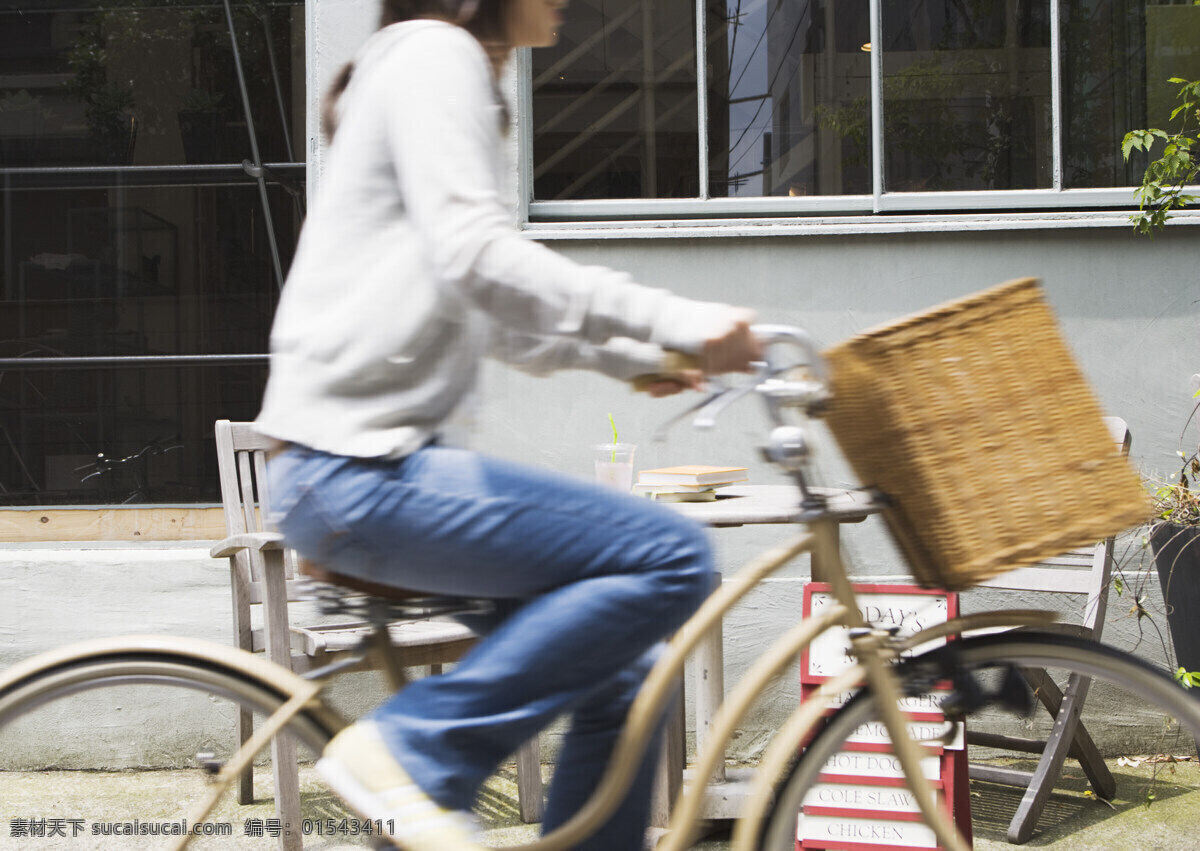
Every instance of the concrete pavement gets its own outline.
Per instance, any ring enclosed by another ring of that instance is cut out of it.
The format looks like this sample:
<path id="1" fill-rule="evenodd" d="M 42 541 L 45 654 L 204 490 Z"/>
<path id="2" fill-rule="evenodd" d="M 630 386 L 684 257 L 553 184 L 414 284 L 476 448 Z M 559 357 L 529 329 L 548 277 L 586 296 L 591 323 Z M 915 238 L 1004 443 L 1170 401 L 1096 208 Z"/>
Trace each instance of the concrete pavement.
<path id="1" fill-rule="evenodd" d="M 0 772 L 0 848 L 20 851 L 164 848 L 162 837 L 105 836 L 108 824 L 176 823 L 187 808 L 185 802 L 196 788 L 195 772 L 165 770 L 109 773 L 72 771 Z M 1140 851 L 1176 851 L 1200 848 L 1200 767 L 1194 759 L 1185 762 L 1124 764 L 1109 761 L 1119 789 L 1112 806 L 1086 795 L 1086 784 L 1078 767 L 1070 762 L 1027 848 L 1079 851 L 1083 849 L 1136 849 Z M 191 846 L 200 849 L 274 849 L 269 771 L 261 767 L 256 771 L 256 803 L 242 807 L 226 797 L 207 823 L 228 826 L 228 835 L 199 839 Z M 310 766 L 303 766 L 304 810 L 310 833 L 304 847 L 325 850 L 365 846 L 367 842 L 346 833 L 341 820 L 353 818 L 340 802 L 321 787 Z M 519 823 L 514 774 L 502 771 L 486 788 L 479 805 L 487 843 L 493 847 L 520 844 L 536 837 L 536 827 Z M 1019 800 L 1019 790 L 973 782 L 971 796 L 978 851 L 1012 851 L 1003 834 Z M 723 851 L 729 847 L 727 830 L 716 824 L 698 850 Z"/>

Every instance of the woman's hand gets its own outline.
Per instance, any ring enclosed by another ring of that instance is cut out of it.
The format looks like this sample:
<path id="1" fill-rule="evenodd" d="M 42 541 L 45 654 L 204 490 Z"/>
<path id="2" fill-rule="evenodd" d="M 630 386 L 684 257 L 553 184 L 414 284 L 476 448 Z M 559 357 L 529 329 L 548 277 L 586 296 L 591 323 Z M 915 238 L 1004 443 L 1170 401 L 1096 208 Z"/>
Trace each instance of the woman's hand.
<path id="1" fill-rule="evenodd" d="M 704 342 L 698 355 L 687 355 L 676 352 L 667 352 L 660 372 L 639 376 L 633 380 L 634 389 L 657 398 L 674 395 L 687 390 L 702 390 L 705 385 L 705 376 L 731 372 L 753 372 L 752 363 L 762 358 L 762 345 L 751 329 L 755 319 L 754 311 L 737 308 L 728 310 L 725 326 Z"/>
<path id="2" fill-rule="evenodd" d="M 751 363 L 762 358 L 762 345 L 750 330 L 756 318 L 753 311 L 741 308 L 731 310 L 728 328 L 705 341 L 699 356 L 699 365 L 704 373 L 712 375 L 730 372 L 752 372 Z"/>
<path id="3" fill-rule="evenodd" d="M 644 392 L 655 398 L 670 396 L 688 390 L 699 390 L 704 388 L 705 373 L 699 368 L 699 360 L 696 356 L 670 351 L 664 354 L 659 372 L 637 376 L 631 381 L 636 392 Z"/>
<path id="4" fill-rule="evenodd" d="M 673 373 L 642 377 L 637 384 L 637 389 L 645 392 L 654 398 L 661 398 L 677 394 L 686 390 L 699 390 L 704 388 L 704 372 L 698 369 L 685 369 Z"/>
<path id="5" fill-rule="evenodd" d="M 662 371 L 654 374 L 639 376 L 633 380 L 635 390 L 645 392 L 656 398 L 674 395 L 685 390 L 703 390 L 705 376 L 731 372 L 752 372 L 752 362 L 762 359 L 762 345 L 751 329 L 756 317 L 751 309 L 733 308 L 726 311 L 726 320 L 718 330 L 704 342 L 698 355 L 687 355 L 669 351 L 664 359 Z"/>

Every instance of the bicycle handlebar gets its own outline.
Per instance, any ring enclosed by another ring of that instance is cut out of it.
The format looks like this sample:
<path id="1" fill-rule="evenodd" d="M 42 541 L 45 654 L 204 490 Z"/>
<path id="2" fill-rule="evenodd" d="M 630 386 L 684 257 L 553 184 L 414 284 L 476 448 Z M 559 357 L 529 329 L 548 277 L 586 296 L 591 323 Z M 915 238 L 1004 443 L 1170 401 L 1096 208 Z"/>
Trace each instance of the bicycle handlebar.
<path id="1" fill-rule="evenodd" d="M 98 453 L 95 460 L 89 463 L 75 468 L 76 473 L 88 470 L 92 471 L 82 477 L 79 481 L 84 482 L 96 477 L 111 472 L 121 466 L 150 457 L 165 454 L 174 450 L 183 448 L 183 444 L 176 444 L 164 445 L 164 441 L 156 441 L 145 446 L 135 454 L 119 458 L 112 458 L 103 453 Z"/>
<path id="2" fill-rule="evenodd" d="M 705 430 L 713 428 L 717 419 L 730 405 L 754 391 L 764 398 L 774 426 L 784 425 L 783 409 L 800 408 L 811 414 L 817 413 L 828 397 L 827 389 L 828 371 L 815 342 L 805 330 L 798 327 L 778 324 L 752 325 L 752 331 L 763 344 L 765 360 L 752 363 L 754 370 L 753 376 L 743 381 L 714 378 L 715 389 L 707 397 L 668 420 L 655 433 L 654 440 L 663 440 L 669 428 L 681 420 L 691 417 L 694 428 Z M 800 362 L 784 358 L 780 353 L 784 345 L 802 350 L 804 357 Z M 810 378 L 785 378 L 786 374 L 801 366 L 807 366 Z"/>
<path id="3" fill-rule="evenodd" d="M 759 324 L 752 326 L 751 330 L 762 343 L 769 354 L 773 345 L 783 343 L 791 343 L 804 350 L 808 357 L 807 364 L 815 377 L 822 382 L 826 382 L 828 377 L 825 363 L 814 340 L 804 329 L 794 326 L 775 324 Z M 766 363 L 771 364 L 769 355 Z M 794 364 L 783 369 L 791 369 Z"/>

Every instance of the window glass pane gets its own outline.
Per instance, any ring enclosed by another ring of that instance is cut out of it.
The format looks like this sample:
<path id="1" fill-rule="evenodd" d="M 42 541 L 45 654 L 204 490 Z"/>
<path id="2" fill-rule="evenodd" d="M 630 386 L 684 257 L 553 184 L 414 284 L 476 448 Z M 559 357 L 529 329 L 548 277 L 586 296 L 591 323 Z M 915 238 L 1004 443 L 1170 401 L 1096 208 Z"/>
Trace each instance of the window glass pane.
<path id="1" fill-rule="evenodd" d="M 0 0 L 0 360 L 0 504 L 111 504 L 127 502 L 213 502 L 219 499 L 211 432 L 215 418 L 250 419 L 256 414 L 264 381 L 267 339 L 278 291 L 277 267 L 286 272 L 302 218 L 304 106 L 304 6 L 299 0 L 233 0 L 233 28 L 249 98 L 244 101 L 224 3 L 217 0 Z M 252 159 L 247 104 L 263 161 L 274 163 L 267 175 L 267 202 L 240 163 Z M 251 361 L 153 366 L 127 358 L 252 355 Z M 35 358 L 117 359 L 37 368 Z M 110 459 L 136 458 L 92 476 L 100 453 Z"/>
<path id="2" fill-rule="evenodd" d="M 223 3 L 144 0 L 22 3 L 0 0 L 0 166 L 154 165 L 190 163 L 241 162 L 252 154 L 226 14 Z M 303 3 L 244 2 L 233 3 L 238 45 L 263 161 L 292 162 L 304 130 Z"/>
<path id="3" fill-rule="evenodd" d="M 1143 155 L 1126 164 L 1121 154 L 1121 141 L 1126 131 L 1147 126 L 1146 9 L 1144 0 L 1068 0 L 1063 9 L 1064 81 L 1063 115 L 1064 125 L 1064 186 L 1068 188 L 1121 186 L 1137 184 L 1147 162 Z"/>
<path id="4" fill-rule="evenodd" d="M 1049 0 L 882 0 L 882 38 L 885 181 L 886 191 L 987 190 L 1046 188 L 1053 187 Z"/>
<path id="5" fill-rule="evenodd" d="M 1146 3 L 1142 0 L 1070 0 L 1064 4 L 1064 182 L 1067 188 L 1125 186 L 1139 183 L 1148 158 L 1136 154 L 1127 165 L 1120 154 L 1121 141 L 1128 130 L 1151 127 L 1173 130 L 1180 125 L 1170 120 L 1179 86 L 1166 82 L 1170 78 L 1200 79 L 1200 7 L 1175 3 Z"/>
<path id="6" fill-rule="evenodd" d="M 266 227 L 256 185 L 246 180 L 229 186 L 116 188 L 10 191 L 0 222 L 12 248 L 5 261 L 0 308 L 0 339 L 31 339 L 71 356 L 246 353 L 266 351 L 266 333 L 276 291 L 271 255 L 264 238 Z M 290 253 L 297 215 L 286 193 L 274 187 L 272 209 L 278 242 Z"/>
<path id="7" fill-rule="evenodd" d="M 694 0 L 575 0 L 566 11 L 566 22 L 557 47 L 533 49 L 533 105 L 534 197 L 539 200 L 695 197 L 699 192 Z"/>
<path id="8" fill-rule="evenodd" d="M 64 368 L 29 370 L 4 369 L 0 377 L 0 418 L 4 439 L 0 446 L 0 506 L 41 505 L 114 505 L 126 503 L 211 503 L 220 501 L 212 425 L 217 416 L 246 421 L 256 416 L 267 371 L 264 365 L 129 368 Z M 41 349 L 2 344 L 0 357 L 41 356 Z M 102 472 L 96 462 L 100 453 L 115 464 Z"/>
<path id="9" fill-rule="evenodd" d="M 204 186 L 107 186 L 55 189 L 9 188 L 0 221 L 8 246 L 0 295 L 0 358 L 73 357 L 265 353 L 277 290 L 257 186 L 243 176 L 240 184 Z M 255 416 L 265 376 L 264 366 L 239 364 L 169 367 L 122 366 L 28 369 L 10 364 L 0 369 L 0 504 L 123 502 L 141 492 L 133 501 L 176 502 L 215 501 L 217 477 L 212 465 L 211 429 L 216 418 L 246 419 Z M 285 268 L 300 224 L 293 196 L 275 185 L 270 188 L 272 214 Z M 78 470 L 101 452 L 112 459 L 134 455 L 154 444 L 181 447 L 91 479 Z"/>
<path id="10" fill-rule="evenodd" d="M 710 193 L 715 196 L 807 195 L 861 194 L 870 192 L 870 102 L 869 55 L 863 48 L 869 40 L 868 0 L 778 3 L 765 0 L 720 0 L 710 3 L 708 25 Z"/>

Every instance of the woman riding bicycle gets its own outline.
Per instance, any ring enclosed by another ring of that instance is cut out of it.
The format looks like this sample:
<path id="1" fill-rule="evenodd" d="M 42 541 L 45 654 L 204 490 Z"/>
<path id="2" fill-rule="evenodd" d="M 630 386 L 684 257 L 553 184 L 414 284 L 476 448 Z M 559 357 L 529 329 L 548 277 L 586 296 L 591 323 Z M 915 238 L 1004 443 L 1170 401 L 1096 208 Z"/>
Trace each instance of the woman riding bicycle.
<path id="1" fill-rule="evenodd" d="M 630 703 L 662 640 L 692 614 L 713 584 L 711 556 L 702 528 L 662 507 L 585 482 L 507 463 L 445 444 L 444 427 L 475 389 L 481 358 L 490 355 L 535 372 L 586 367 L 623 380 L 652 375 L 651 395 L 667 395 L 700 385 L 702 374 L 746 370 L 759 355 L 749 310 L 689 300 L 636 284 L 622 273 L 573 263 L 519 234 L 504 196 L 507 114 L 496 81 L 513 48 L 555 44 L 563 10 L 562 0 L 385 0 L 381 27 L 337 78 L 326 108 L 326 131 L 332 138 L 321 188 L 306 223 L 273 328 L 270 377 L 257 427 L 281 443 L 269 466 L 279 529 L 300 555 L 342 575 L 426 593 L 493 599 L 495 612 L 479 628 L 487 635 L 449 674 L 419 680 L 334 739 L 317 766 L 330 785 L 365 817 L 395 823 L 395 838 L 407 847 L 440 851 L 473 846 L 472 828 L 461 817 L 496 764 L 562 713 L 572 714 L 546 807 L 545 832 L 566 821 L 595 788 Z M 640 849 L 648 814 L 652 759 L 647 759 L 623 805 L 584 848 Z M 668 371 L 667 351 L 692 354 L 701 369 Z"/>

